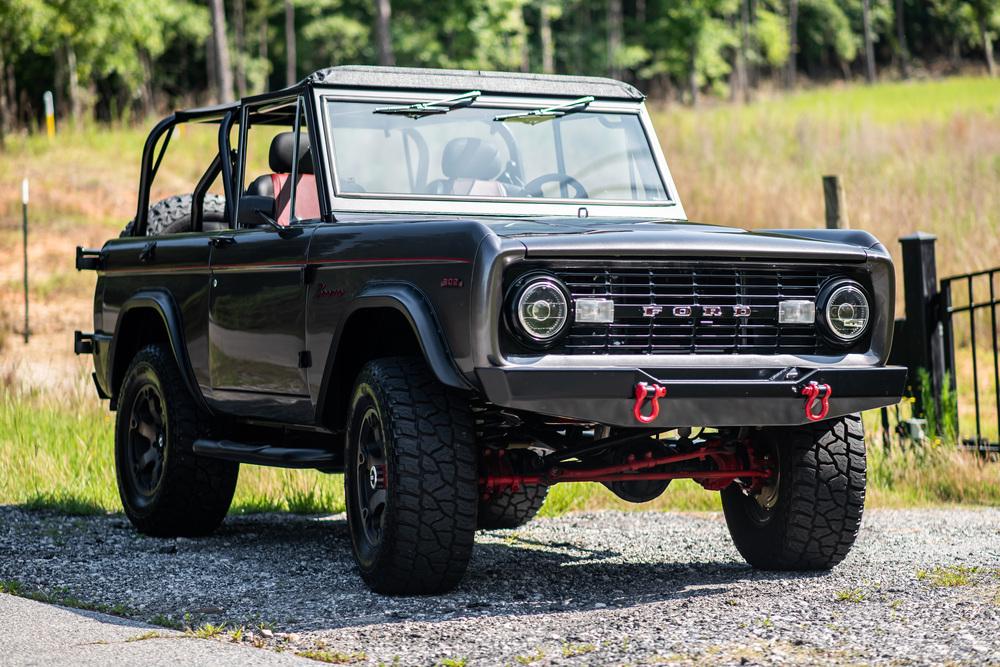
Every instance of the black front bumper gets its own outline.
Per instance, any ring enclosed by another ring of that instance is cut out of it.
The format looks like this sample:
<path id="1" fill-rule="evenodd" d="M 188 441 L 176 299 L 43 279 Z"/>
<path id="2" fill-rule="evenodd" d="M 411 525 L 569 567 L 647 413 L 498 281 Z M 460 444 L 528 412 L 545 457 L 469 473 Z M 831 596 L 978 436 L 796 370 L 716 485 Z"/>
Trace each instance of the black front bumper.
<path id="1" fill-rule="evenodd" d="M 807 399 L 801 390 L 813 382 L 830 386 L 828 418 L 895 404 L 903 394 L 907 373 L 905 367 L 830 367 L 826 368 L 671 369 L 620 369 L 577 368 L 571 369 L 498 368 L 477 368 L 477 375 L 489 401 L 500 406 L 553 416 L 622 427 L 749 426 L 798 425 L 809 423 L 806 411 Z M 634 415 L 636 385 L 643 382 L 666 387 L 666 397 L 659 399 L 660 412 L 657 420 L 648 424 L 639 422 Z"/>

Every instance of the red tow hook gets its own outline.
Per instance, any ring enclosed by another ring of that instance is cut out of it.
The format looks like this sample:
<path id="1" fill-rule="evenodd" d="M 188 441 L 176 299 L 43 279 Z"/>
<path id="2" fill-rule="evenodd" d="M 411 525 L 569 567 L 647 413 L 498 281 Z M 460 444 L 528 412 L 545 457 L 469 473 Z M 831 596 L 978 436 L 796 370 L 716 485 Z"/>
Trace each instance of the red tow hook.
<path id="1" fill-rule="evenodd" d="M 802 395 L 806 396 L 805 412 L 806 418 L 810 421 L 820 421 L 826 418 L 829 411 L 829 400 L 832 394 L 832 390 L 829 384 L 823 384 L 813 381 L 801 389 Z M 819 412 L 816 412 L 814 407 L 818 398 L 820 405 Z"/>
<path id="2" fill-rule="evenodd" d="M 660 410 L 658 400 L 666 396 L 667 391 L 665 387 L 655 383 L 651 384 L 640 382 L 635 385 L 634 396 L 635 394 L 635 403 L 633 409 L 633 415 L 638 422 L 646 424 L 653 422 L 658 418 Z M 650 413 L 647 415 L 642 414 L 642 409 L 648 397 L 651 405 Z"/>

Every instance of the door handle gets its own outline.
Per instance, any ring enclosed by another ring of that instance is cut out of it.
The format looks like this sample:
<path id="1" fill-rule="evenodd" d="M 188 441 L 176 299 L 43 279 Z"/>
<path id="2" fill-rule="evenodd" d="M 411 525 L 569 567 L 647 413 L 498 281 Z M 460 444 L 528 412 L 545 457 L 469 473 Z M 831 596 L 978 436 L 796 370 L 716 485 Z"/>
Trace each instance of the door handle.
<path id="1" fill-rule="evenodd" d="M 213 247 L 218 248 L 223 248 L 232 245 L 236 244 L 236 239 L 232 236 L 215 236 L 210 239 L 210 243 Z"/>
<path id="2" fill-rule="evenodd" d="M 152 241 L 147 243 L 140 252 L 138 258 L 139 263 L 144 264 L 148 263 L 153 260 L 156 246 L 156 241 Z"/>

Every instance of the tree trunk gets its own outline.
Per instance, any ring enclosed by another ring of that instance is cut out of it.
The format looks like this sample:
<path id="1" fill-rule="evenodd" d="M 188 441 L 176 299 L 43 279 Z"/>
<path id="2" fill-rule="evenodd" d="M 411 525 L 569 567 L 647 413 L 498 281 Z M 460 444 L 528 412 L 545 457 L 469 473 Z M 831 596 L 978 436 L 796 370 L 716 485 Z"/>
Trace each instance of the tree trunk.
<path id="1" fill-rule="evenodd" d="M 235 39 L 235 68 L 237 93 L 240 98 L 246 97 L 247 93 L 246 62 L 246 13 L 245 0 L 233 0 Z"/>
<path id="2" fill-rule="evenodd" d="M 992 39 L 987 26 L 985 17 L 980 17 L 978 23 L 981 39 L 983 46 L 987 70 L 990 77 L 996 77 L 996 69 L 994 60 Z"/>
<path id="3" fill-rule="evenodd" d="M 736 65 L 738 92 L 737 98 L 747 104 L 751 101 L 749 78 L 749 61 L 748 54 L 750 46 L 750 15 L 749 0 L 741 0 L 740 7 L 740 44 L 737 52 Z"/>
<path id="4" fill-rule="evenodd" d="M 210 0 L 212 20 L 213 37 L 212 41 L 214 54 L 215 76 L 217 87 L 217 96 L 220 103 L 230 102 L 233 98 L 233 79 L 228 44 L 226 19 L 223 0 Z"/>
<path id="5" fill-rule="evenodd" d="M 691 106 L 697 108 L 699 101 L 699 88 L 697 78 L 697 42 L 695 42 L 690 53 L 689 72 L 689 86 Z"/>
<path id="6" fill-rule="evenodd" d="M 531 62 L 530 41 L 528 37 L 528 23 L 526 17 L 526 13 L 528 9 L 527 5 L 521 7 L 521 23 L 520 27 L 521 45 L 520 51 L 521 59 L 520 71 L 526 73 L 531 71 Z"/>
<path id="7" fill-rule="evenodd" d="M 865 63 L 865 69 L 866 81 L 869 85 L 875 82 L 877 75 L 875 65 L 875 61 L 872 30 L 871 23 L 870 0 L 862 0 L 862 10 L 864 41 Z"/>
<path id="8" fill-rule="evenodd" d="M 788 5 L 788 28 L 789 50 L 786 77 L 786 84 L 788 88 L 792 89 L 796 87 L 797 71 L 797 65 L 798 43 L 797 35 L 798 17 L 798 0 L 789 0 Z"/>
<path id="9" fill-rule="evenodd" d="M 139 48 L 139 55 L 140 64 L 143 70 L 143 77 L 144 81 L 141 85 L 140 90 L 140 99 L 142 106 L 143 115 L 147 118 L 152 115 L 155 110 L 155 91 L 152 82 L 152 65 L 149 53 L 145 49 Z"/>
<path id="10" fill-rule="evenodd" d="M 209 35 L 205 42 L 207 87 L 211 101 L 218 102 L 217 95 L 218 86 L 217 77 L 217 69 L 215 61 L 215 51 L 213 41 L 213 36 Z"/>
<path id="11" fill-rule="evenodd" d="M 905 9 L 905 0 L 895 0 L 895 14 L 897 37 L 897 48 L 899 60 L 900 75 L 904 80 L 909 78 L 909 55 L 905 29 L 904 13 Z"/>
<path id="12" fill-rule="evenodd" d="M 79 130 L 81 126 L 82 118 L 82 104 L 77 67 L 77 61 L 75 50 L 72 45 L 67 43 L 65 48 L 68 83 L 68 88 L 70 101 L 71 117 L 75 128 Z"/>
<path id="13" fill-rule="evenodd" d="M 294 5 L 292 0 L 285 0 L 285 30 L 286 52 L 286 86 L 293 86 L 297 81 L 297 47 L 295 27 L 295 18 Z"/>
<path id="14" fill-rule="evenodd" d="M 391 0 L 376 0 L 376 38 L 379 64 L 385 66 L 391 66 L 395 65 L 395 61 L 391 31 Z"/>
<path id="15" fill-rule="evenodd" d="M 258 45 L 258 55 L 261 60 L 270 66 L 268 48 L 268 16 L 265 12 L 261 17 L 259 26 Z M 265 82 L 265 90 L 267 89 L 266 80 Z M 268 72 L 270 72 L 270 67 L 268 67 Z"/>
<path id="16" fill-rule="evenodd" d="M 554 73 L 554 49 L 551 23 L 550 6 L 547 2 L 543 2 L 540 7 L 539 32 L 541 50 L 542 70 L 545 73 Z"/>
<path id="17" fill-rule="evenodd" d="M 15 68 L 12 58 L 6 65 L 6 89 L 5 91 L 7 95 L 9 127 L 14 128 L 24 125 L 21 121 L 20 116 L 16 83 Z"/>
<path id="18" fill-rule="evenodd" d="M 8 124 L 8 113 L 6 75 L 6 65 L 4 55 L 3 44 L 0 42 L 0 150 L 4 149 L 6 145 L 5 143 Z"/>
<path id="19" fill-rule="evenodd" d="M 623 15 L 622 0 L 608 0 L 607 7 L 607 63 L 609 76 L 616 78 L 622 78 L 622 70 L 619 64 L 619 59 L 623 44 Z"/>

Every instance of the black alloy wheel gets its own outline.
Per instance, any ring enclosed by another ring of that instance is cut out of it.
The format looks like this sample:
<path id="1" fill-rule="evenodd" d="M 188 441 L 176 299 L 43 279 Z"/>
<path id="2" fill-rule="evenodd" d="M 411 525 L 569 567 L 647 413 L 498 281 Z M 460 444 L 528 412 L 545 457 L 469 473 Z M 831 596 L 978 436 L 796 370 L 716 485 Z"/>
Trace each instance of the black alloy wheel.
<path id="1" fill-rule="evenodd" d="M 381 544 L 384 532 L 387 498 L 387 473 L 385 437 L 381 418 L 374 404 L 369 397 L 365 397 L 365 411 L 355 434 L 356 468 L 354 478 L 355 502 L 359 512 L 360 524 L 365 539 L 358 545 L 362 561 L 369 562 Z"/>
<path id="2" fill-rule="evenodd" d="M 129 413 L 126 455 L 126 472 L 131 482 L 125 487 L 129 490 L 131 503 L 139 509 L 150 505 L 163 479 L 167 453 L 166 445 L 168 429 L 167 417 L 160 388 L 155 377 L 142 377 L 142 383 L 131 404 Z"/>

